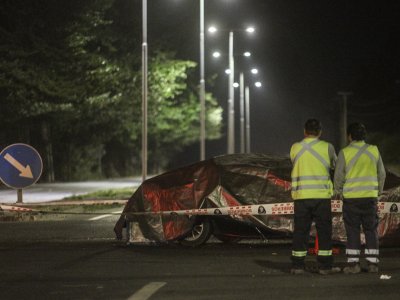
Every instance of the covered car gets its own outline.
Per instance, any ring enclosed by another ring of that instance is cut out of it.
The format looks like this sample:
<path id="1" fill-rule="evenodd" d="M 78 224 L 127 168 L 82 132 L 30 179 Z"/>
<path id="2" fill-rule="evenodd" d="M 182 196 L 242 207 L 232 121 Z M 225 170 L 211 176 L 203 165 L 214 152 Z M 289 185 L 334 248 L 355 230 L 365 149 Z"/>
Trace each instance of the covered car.
<path id="1" fill-rule="evenodd" d="M 291 185 L 290 181 L 291 163 L 289 158 L 259 154 L 234 154 L 219 156 L 167 172 L 144 181 L 128 201 L 114 229 L 118 238 L 122 237 L 123 228 L 126 228 L 128 243 L 154 243 L 178 241 L 185 245 L 196 246 L 205 243 L 212 234 L 222 241 L 229 242 L 244 238 L 259 238 L 268 239 L 290 237 L 293 231 L 293 203 L 290 192 Z M 380 197 L 379 202 L 393 202 L 392 213 L 380 213 L 379 235 L 382 241 L 393 243 L 400 241 L 400 216 L 397 212 L 397 204 L 400 200 L 400 178 L 388 171 L 384 192 Z M 333 240 L 340 242 L 346 241 L 346 236 L 341 212 L 335 212 L 334 203 L 340 203 L 340 201 L 333 202 Z"/>

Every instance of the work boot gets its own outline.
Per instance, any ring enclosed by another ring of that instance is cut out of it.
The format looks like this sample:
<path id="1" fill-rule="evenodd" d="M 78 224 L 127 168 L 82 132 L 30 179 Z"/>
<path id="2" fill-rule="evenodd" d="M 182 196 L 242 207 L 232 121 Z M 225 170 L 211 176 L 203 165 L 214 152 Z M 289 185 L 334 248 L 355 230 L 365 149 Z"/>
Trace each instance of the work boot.
<path id="1" fill-rule="evenodd" d="M 305 270 L 302 268 L 297 268 L 295 267 L 291 269 L 290 272 L 291 274 L 296 275 L 301 275 L 305 273 Z"/>
<path id="2" fill-rule="evenodd" d="M 341 269 L 338 267 L 333 267 L 329 269 L 319 269 L 319 271 L 318 271 L 320 275 L 330 275 L 335 274 L 341 272 Z"/>
<path id="3" fill-rule="evenodd" d="M 368 272 L 371 273 L 377 273 L 379 269 L 378 270 L 378 265 L 376 264 L 372 264 L 372 263 L 368 265 Z"/>
<path id="4" fill-rule="evenodd" d="M 356 274 L 361 272 L 361 268 L 359 263 L 354 263 L 356 264 L 350 264 L 343 269 L 343 272 L 346 274 Z"/>

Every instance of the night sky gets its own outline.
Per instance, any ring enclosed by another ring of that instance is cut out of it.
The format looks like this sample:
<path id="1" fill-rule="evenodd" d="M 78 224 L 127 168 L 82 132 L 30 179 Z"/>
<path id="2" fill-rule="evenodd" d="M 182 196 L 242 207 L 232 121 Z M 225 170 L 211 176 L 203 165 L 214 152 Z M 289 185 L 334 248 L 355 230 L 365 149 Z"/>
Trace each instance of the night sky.
<path id="1" fill-rule="evenodd" d="M 260 71 L 259 78 L 263 83 L 263 89 L 251 89 L 251 151 L 287 155 L 292 143 L 302 138 L 302 127 L 307 118 L 314 117 L 323 121 L 323 137 L 339 148 L 339 100 L 338 91 L 350 91 L 354 93 L 349 99 L 349 122 L 356 121 L 364 122 L 369 130 L 378 130 L 382 118 L 394 119 L 393 109 L 389 112 L 384 110 L 388 101 L 399 101 L 400 71 L 400 6 L 399 1 L 332 1 L 310 0 L 305 1 L 271 0 L 205 0 L 205 27 L 216 24 L 225 30 L 243 28 L 249 25 L 255 26 L 257 31 L 252 37 L 246 37 L 242 32 L 235 33 L 234 49 L 236 54 L 248 49 L 253 54 L 250 63 L 244 65 L 242 57 L 235 58 L 235 71 L 246 70 L 255 65 Z M 161 40 L 168 40 L 170 49 L 176 52 L 179 58 L 199 61 L 199 0 L 149 0 L 149 47 Z M 207 91 L 213 92 L 222 107 L 226 108 L 228 93 L 228 79 L 223 71 L 228 65 L 228 57 L 223 57 L 217 62 L 210 56 L 215 48 L 228 54 L 228 32 L 221 32 L 216 36 L 206 35 L 206 77 L 218 74 L 215 86 L 206 85 Z M 226 153 L 226 137 L 219 141 L 207 143 L 207 157 Z M 235 93 L 236 127 L 236 151 L 239 151 L 239 91 Z"/>

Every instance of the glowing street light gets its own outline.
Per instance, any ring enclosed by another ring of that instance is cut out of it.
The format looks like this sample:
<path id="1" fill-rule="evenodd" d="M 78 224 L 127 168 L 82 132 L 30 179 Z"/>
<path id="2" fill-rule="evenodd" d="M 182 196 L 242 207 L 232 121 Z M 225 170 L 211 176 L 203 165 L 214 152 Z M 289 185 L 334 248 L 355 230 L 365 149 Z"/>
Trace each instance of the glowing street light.
<path id="1" fill-rule="evenodd" d="M 219 58 L 221 55 L 221 53 L 217 51 L 216 51 L 212 53 L 212 56 L 215 58 Z"/>
<path id="2" fill-rule="evenodd" d="M 251 55 L 251 53 L 247 51 L 242 54 L 246 57 L 250 57 Z"/>
<path id="3" fill-rule="evenodd" d="M 217 32 L 217 28 L 214 26 L 210 26 L 208 29 L 209 32 L 212 33 L 213 33 Z"/>
<path id="4" fill-rule="evenodd" d="M 246 27 L 246 32 L 250 33 L 254 33 L 255 32 L 255 28 L 253 27 L 248 27 L 247 29 Z"/>

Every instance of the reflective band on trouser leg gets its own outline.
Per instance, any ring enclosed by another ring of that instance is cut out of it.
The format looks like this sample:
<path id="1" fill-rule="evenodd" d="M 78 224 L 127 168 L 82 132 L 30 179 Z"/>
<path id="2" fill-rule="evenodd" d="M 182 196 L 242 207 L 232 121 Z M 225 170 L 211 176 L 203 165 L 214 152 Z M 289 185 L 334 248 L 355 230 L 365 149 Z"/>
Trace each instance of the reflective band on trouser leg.
<path id="1" fill-rule="evenodd" d="M 366 257 L 365 259 L 369 262 L 375 264 L 379 263 L 379 261 L 378 257 Z"/>
<path id="2" fill-rule="evenodd" d="M 377 249 L 365 249 L 365 258 L 368 262 L 376 264 L 379 263 L 379 257 L 378 259 L 379 254 L 379 250 Z"/>
<path id="3" fill-rule="evenodd" d="M 292 256 L 297 257 L 305 257 L 307 255 L 307 251 L 292 251 Z"/>
<path id="4" fill-rule="evenodd" d="M 318 256 L 331 256 L 332 254 L 332 250 L 318 250 Z"/>
<path id="5" fill-rule="evenodd" d="M 358 263 L 361 251 L 358 249 L 346 249 L 347 261 L 349 263 Z"/>

